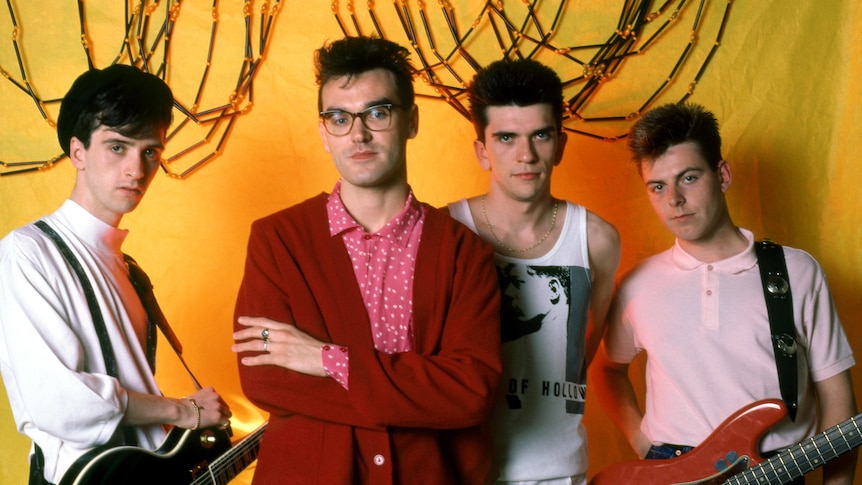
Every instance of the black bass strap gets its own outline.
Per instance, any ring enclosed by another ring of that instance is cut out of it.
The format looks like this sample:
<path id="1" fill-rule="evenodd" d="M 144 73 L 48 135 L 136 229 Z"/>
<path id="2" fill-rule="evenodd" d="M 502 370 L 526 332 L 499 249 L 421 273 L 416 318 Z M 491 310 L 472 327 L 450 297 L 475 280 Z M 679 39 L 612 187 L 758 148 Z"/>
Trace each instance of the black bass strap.
<path id="1" fill-rule="evenodd" d="M 783 247 L 765 238 L 755 243 L 756 250 L 768 315 L 782 398 L 787 406 L 788 416 L 795 421 L 798 404 L 797 342 L 794 322 L 791 291 Z"/>

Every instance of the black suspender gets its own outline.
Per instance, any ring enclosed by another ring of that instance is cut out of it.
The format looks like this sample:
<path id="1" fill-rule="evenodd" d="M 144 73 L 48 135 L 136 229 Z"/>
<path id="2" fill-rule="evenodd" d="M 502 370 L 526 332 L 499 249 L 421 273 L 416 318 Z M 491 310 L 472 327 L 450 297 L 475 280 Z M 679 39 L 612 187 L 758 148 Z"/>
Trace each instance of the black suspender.
<path id="1" fill-rule="evenodd" d="M 768 240 L 762 240 L 755 244 L 772 337 L 772 340 L 779 380 L 781 395 L 787 407 L 789 417 L 794 421 L 798 407 L 797 346 L 790 284 L 783 249 L 780 245 Z"/>
<path id="2" fill-rule="evenodd" d="M 60 235 L 44 221 L 40 220 L 34 224 L 54 241 L 64 258 L 77 275 L 83 288 L 99 341 L 108 375 L 118 378 L 117 363 L 109 339 L 101 310 L 98 304 L 93 288 L 80 263 Z"/>
<path id="3" fill-rule="evenodd" d="M 168 323 L 155 297 L 150 279 L 131 256 L 123 254 L 125 263 L 129 272 L 129 278 L 148 316 L 148 323 L 146 349 L 148 361 L 152 372 L 155 373 L 155 364 L 157 337 L 157 329 L 161 331 L 186 369 L 197 389 L 201 389 L 201 385 L 191 371 L 182 356 L 182 345 Z M 62 254 L 80 279 L 97 332 L 105 361 L 107 372 L 113 377 L 117 377 L 116 362 L 109 340 L 105 324 L 92 287 L 80 263 L 60 236 L 45 221 L 39 220 L 34 224 L 48 235 L 57 245 Z"/>
<path id="4" fill-rule="evenodd" d="M 54 241 L 64 258 L 79 278 L 91 313 L 103 356 L 107 372 L 111 377 L 118 378 L 117 364 L 109 338 L 102 313 L 97 301 L 94 290 L 81 265 L 61 236 L 43 220 L 35 221 L 35 225 Z M 137 441 L 130 427 L 122 427 L 125 445 L 136 446 Z"/>
<path id="5" fill-rule="evenodd" d="M 148 322 L 146 350 L 148 362 L 154 374 L 155 365 L 157 334 L 157 327 L 162 331 L 191 377 L 198 390 L 202 388 L 182 357 L 182 347 L 177 337 L 171 329 L 154 296 L 151 283 L 146 274 L 130 256 L 124 254 L 124 261 L 130 273 L 130 280 L 148 316 Z M 77 258 L 59 234 L 44 221 L 40 220 L 34 224 L 54 241 L 66 261 L 74 271 L 81 283 L 99 341 L 107 372 L 111 377 L 118 378 L 117 362 L 108 335 L 104 319 L 91 283 Z M 44 484 L 43 471 L 44 461 L 41 448 L 34 444 L 36 453 L 31 464 L 30 484 Z M 132 428 L 127 426 L 122 428 L 125 446 L 137 446 L 137 441 Z"/>

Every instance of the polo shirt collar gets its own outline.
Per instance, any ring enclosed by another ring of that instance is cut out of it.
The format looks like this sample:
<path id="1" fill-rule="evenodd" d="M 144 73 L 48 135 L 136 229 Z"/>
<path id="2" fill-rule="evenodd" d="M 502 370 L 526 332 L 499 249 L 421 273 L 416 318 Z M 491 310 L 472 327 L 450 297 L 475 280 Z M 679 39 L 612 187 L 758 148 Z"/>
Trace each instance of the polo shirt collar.
<path id="1" fill-rule="evenodd" d="M 747 241 L 747 247 L 741 252 L 726 259 L 709 263 L 713 268 L 732 274 L 740 273 L 756 266 L 757 260 L 754 248 L 754 237 L 752 232 L 743 228 L 738 228 Z M 707 264 L 688 253 L 681 247 L 677 238 L 674 246 L 671 250 L 671 257 L 675 265 L 682 270 L 692 270 Z"/>

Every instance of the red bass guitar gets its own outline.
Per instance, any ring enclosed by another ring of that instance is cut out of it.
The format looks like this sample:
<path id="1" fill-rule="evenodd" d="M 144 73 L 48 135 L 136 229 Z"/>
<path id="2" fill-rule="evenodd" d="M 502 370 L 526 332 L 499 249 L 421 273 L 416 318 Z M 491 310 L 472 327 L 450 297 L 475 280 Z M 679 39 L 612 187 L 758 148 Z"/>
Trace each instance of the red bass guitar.
<path id="1" fill-rule="evenodd" d="M 665 460 L 632 460 L 613 465 L 602 470 L 590 481 L 590 485 L 616 485 L 627 484 L 650 485 L 711 485 L 715 484 L 736 485 L 775 485 L 787 483 L 862 444 L 860 429 L 862 414 L 853 417 L 777 454 L 766 460 L 758 452 L 757 445 L 766 430 L 780 421 L 786 414 L 786 409 L 780 400 L 771 399 L 756 402 L 738 411 L 727 419 L 699 446 L 682 456 Z"/>

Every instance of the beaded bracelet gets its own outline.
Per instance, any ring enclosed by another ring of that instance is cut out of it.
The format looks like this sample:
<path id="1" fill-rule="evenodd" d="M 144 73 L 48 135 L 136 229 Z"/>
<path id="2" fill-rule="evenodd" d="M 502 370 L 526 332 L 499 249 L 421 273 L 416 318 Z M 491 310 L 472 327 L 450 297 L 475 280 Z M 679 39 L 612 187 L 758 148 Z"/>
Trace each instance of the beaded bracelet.
<path id="1" fill-rule="evenodd" d="M 196 415 L 196 422 L 194 426 L 189 430 L 196 430 L 200 427 L 201 419 L 200 408 L 194 399 L 187 396 L 180 398 L 190 402 L 194 406 Z"/>

